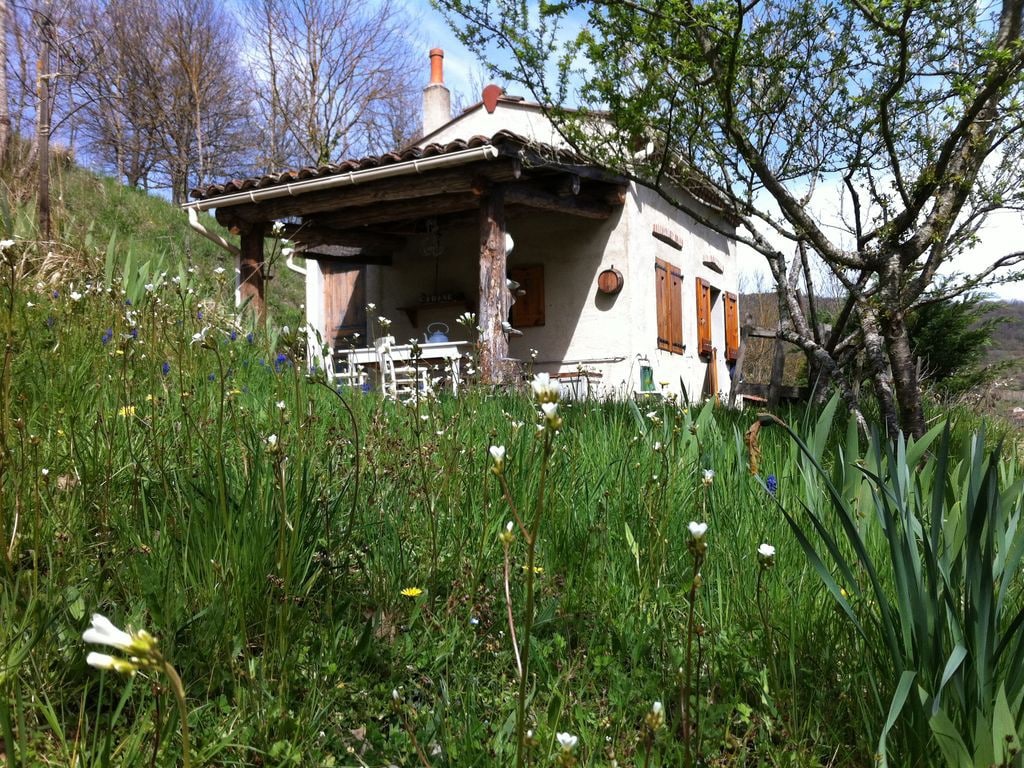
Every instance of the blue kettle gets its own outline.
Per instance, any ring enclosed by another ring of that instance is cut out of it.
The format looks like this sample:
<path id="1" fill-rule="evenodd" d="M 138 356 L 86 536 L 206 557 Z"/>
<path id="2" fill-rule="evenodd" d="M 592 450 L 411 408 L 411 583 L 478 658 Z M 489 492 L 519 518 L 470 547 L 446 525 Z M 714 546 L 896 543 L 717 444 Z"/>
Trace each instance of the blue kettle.
<path id="1" fill-rule="evenodd" d="M 427 332 L 424 336 L 426 343 L 444 343 L 449 341 L 447 333 L 450 330 L 446 324 L 439 322 L 428 324 Z"/>

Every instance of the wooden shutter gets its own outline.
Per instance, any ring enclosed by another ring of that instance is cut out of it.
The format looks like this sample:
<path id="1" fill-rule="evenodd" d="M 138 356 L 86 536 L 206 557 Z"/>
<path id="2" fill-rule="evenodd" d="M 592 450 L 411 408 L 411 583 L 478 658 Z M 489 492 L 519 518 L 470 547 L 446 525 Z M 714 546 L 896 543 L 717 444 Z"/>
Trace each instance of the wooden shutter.
<path id="1" fill-rule="evenodd" d="M 656 279 L 657 343 L 658 349 L 671 350 L 671 309 L 669 264 L 661 259 L 656 259 L 655 267 Z"/>
<path id="2" fill-rule="evenodd" d="M 682 274 L 677 267 L 669 265 L 671 302 L 670 303 L 670 351 L 677 354 L 683 354 L 685 349 L 683 340 L 682 291 Z"/>
<path id="3" fill-rule="evenodd" d="M 511 306 L 510 319 L 511 325 L 515 328 L 522 328 L 543 326 L 545 322 L 544 269 L 543 265 L 531 265 L 511 268 L 509 272 L 510 279 L 520 284 L 519 290 L 525 292 L 515 297 L 515 303 Z"/>
<path id="4" fill-rule="evenodd" d="M 712 351 L 711 312 L 711 286 L 706 280 L 699 278 L 695 282 L 696 286 L 698 354 L 702 356 L 710 355 Z"/>
<path id="5" fill-rule="evenodd" d="M 361 266 L 356 267 L 334 264 L 326 260 L 321 260 L 320 265 L 324 281 L 324 315 L 327 337 L 325 341 L 337 349 L 349 340 L 353 334 L 361 334 L 356 346 L 366 345 L 366 290 L 365 267 Z"/>
<path id="6" fill-rule="evenodd" d="M 726 360 L 732 362 L 736 360 L 739 353 L 740 337 L 738 296 L 733 293 L 725 292 L 725 325 L 726 347 Z"/>
<path id="7" fill-rule="evenodd" d="M 658 328 L 657 333 L 657 347 L 680 355 L 684 352 L 682 329 L 682 297 L 681 293 L 682 275 L 680 269 L 661 259 L 655 259 L 656 281 L 656 307 Z"/>

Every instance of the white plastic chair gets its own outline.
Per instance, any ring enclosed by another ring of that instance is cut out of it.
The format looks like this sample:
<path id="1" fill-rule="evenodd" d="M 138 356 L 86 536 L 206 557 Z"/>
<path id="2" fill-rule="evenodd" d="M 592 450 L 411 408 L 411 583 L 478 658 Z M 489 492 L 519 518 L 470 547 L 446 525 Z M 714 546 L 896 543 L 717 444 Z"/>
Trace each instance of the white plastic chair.
<path id="1" fill-rule="evenodd" d="M 362 366 L 356 364 L 348 354 L 340 353 L 335 356 L 336 363 L 335 370 L 335 378 L 338 383 L 353 388 L 364 389 L 368 381 L 368 374 Z"/>
<path id="2" fill-rule="evenodd" d="M 395 361 L 391 344 L 383 344 L 378 347 L 378 353 L 383 391 L 387 396 L 397 399 L 402 399 L 426 395 L 430 390 L 430 379 L 429 366 L 422 362 L 410 361 Z"/>

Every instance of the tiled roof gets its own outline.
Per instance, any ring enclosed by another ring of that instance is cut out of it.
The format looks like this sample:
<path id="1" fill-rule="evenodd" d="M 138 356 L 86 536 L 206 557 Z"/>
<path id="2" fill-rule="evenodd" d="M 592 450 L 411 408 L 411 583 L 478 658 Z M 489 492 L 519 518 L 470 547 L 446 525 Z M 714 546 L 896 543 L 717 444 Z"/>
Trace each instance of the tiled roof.
<path id="1" fill-rule="evenodd" d="M 320 178 L 438 156 L 489 145 L 494 146 L 505 154 L 513 155 L 528 146 L 538 154 L 557 162 L 574 163 L 584 163 L 583 159 L 570 151 L 532 142 L 522 136 L 503 130 L 489 137 L 477 135 L 465 140 L 457 140 L 444 144 L 433 143 L 421 148 L 411 147 L 399 152 L 393 152 L 314 167 L 309 167 L 256 177 L 232 180 L 221 184 L 212 184 L 191 190 L 191 197 L 199 201 L 234 193 L 262 189 L 309 179 Z"/>

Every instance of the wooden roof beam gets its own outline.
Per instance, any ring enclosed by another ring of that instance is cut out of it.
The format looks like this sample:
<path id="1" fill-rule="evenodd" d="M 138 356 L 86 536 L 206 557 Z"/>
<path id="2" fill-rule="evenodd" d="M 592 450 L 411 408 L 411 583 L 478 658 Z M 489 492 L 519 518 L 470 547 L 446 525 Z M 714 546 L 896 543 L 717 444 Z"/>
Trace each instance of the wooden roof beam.
<path id="1" fill-rule="evenodd" d="M 518 205 L 580 217 L 600 220 L 609 218 L 612 212 L 612 207 L 609 203 L 586 196 L 561 195 L 537 186 L 525 184 L 508 185 L 505 191 L 505 205 Z"/>
<path id="2" fill-rule="evenodd" d="M 291 197 L 280 197 L 262 202 L 231 206 L 232 214 L 243 222 L 271 221 L 297 216 L 306 216 L 344 209 L 446 194 L 464 193 L 472 191 L 474 178 L 483 177 L 492 182 L 512 181 L 518 178 L 522 169 L 517 160 L 496 161 L 468 164 L 458 168 L 412 176 L 369 182 Z"/>
<path id="3" fill-rule="evenodd" d="M 283 232 L 285 237 L 310 248 L 326 245 L 335 245 L 383 250 L 398 250 L 405 245 L 406 239 L 400 236 L 366 231 L 344 231 L 311 223 L 285 224 Z"/>
<path id="4" fill-rule="evenodd" d="M 419 219 L 474 209 L 479 207 L 479 198 L 471 192 L 461 194 L 428 197 L 355 208 L 349 208 L 316 216 L 312 220 L 316 225 L 341 230 Z"/>
<path id="5" fill-rule="evenodd" d="M 339 265 L 350 265 L 354 266 L 365 265 L 383 265 L 390 266 L 393 262 L 393 256 L 391 252 L 384 252 L 371 249 L 367 249 L 358 253 L 341 255 L 319 252 L 315 250 L 308 250 L 300 254 L 307 259 L 314 259 L 318 261 L 324 261 Z"/>

